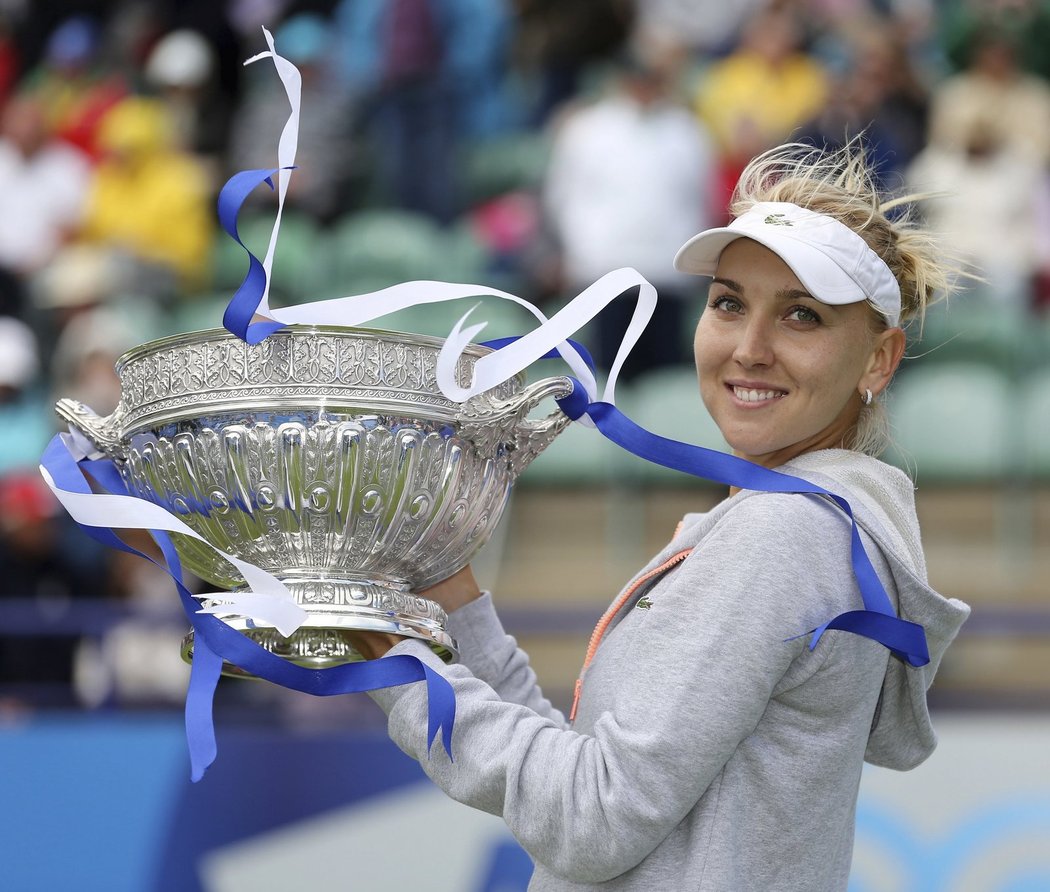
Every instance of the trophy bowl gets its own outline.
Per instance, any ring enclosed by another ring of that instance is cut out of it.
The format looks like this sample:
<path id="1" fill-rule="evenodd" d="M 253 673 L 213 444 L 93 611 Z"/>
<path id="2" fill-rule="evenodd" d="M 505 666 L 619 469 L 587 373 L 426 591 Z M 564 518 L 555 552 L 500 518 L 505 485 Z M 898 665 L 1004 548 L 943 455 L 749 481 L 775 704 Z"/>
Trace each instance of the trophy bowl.
<path id="1" fill-rule="evenodd" d="M 325 668 L 362 659 L 348 642 L 348 631 L 374 630 L 423 639 L 446 660 L 456 659 L 456 643 L 446 630 L 444 610 L 418 593 L 466 565 L 484 545 L 501 517 L 516 477 L 570 422 L 557 408 L 545 417 L 529 417 L 543 399 L 564 396 L 572 387 L 567 377 L 552 377 L 527 385 L 521 374 L 461 404 L 447 399 L 436 385 L 436 362 L 443 340 L 414 334 L 331 326 L 288 326 L 253 346 L 222 329 L 172 336 L 137 346 L 116 361 L 122 397 L 114 413 L 103 418 L 76 400 L 60 399 L 56 411 L 117 465 L 131 493 L 168 509 L 216 548 L 263 568 L 284 582 L 308 618 L 290 638 L 245 616 L 224 616 L 222 620 L 274 654 L 309 668 Z M 200 578 L 225 591 L 239 591 L 246 583 L 234 567 L 206 544 L 186 535 L 172 534 L 182 563 Z M 474 362 L 491 350 L 471 344 L 456 368 L 461 385 L 470 383 Z M 183 657 L 192 658 L 193 631 L 183 643 Z M 221 593 L 198 595 L 206 606 L 221 600 Z M 227 662 L 226 674 L 249 675 Z"/>

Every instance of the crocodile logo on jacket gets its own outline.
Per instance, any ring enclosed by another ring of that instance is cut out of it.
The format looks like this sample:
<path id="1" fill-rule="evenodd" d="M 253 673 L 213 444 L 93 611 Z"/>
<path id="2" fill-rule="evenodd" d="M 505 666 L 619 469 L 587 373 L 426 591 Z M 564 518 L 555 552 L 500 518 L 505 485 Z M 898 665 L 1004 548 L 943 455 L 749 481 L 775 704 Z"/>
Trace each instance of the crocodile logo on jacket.
<path id="1" fill-rule="evenodd" d="M 635 609 L 641 609 L 648 610 L 654 605 L 648 595 L 642 595 L 635 605 Z"/>

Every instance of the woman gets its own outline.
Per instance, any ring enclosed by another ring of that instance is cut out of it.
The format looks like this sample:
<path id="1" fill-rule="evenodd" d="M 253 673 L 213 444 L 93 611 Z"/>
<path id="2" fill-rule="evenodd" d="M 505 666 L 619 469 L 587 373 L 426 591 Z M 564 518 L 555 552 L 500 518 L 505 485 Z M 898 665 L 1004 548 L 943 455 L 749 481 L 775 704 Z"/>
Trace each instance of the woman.
<path id="1" fill-rule="evenodd" d="M 927 585 L 910 480 L 874 457 L 886 442 L 881 397 L 905 351 L 902 323 L 919 315 L 947 277 L 928 239 L 901 219 L 888 217 L 858 154 L 849 150 L 830 157 L 787 146 L 752 161 L 737 188 L 730 227 L 698 234 L 677 254 L 677 268 L 714 278 L 694 339 L 702 399 L 736 454 L 752 462 L 809 480 L 848 500 L 859 522 L 866 551 L 901 617 L 924 625 L 932 661 L 914 669 L 871 639 L 843 631 L 828 631 L 812 649 L 802 633 L 861 605 L 850 557 L 850 523 L 833 502 L 809 495 L 736 491 L 708 513 L 686 516 L 675 536 L 614 602 L 593 638 L 571 723 L 543 698 L 525 656 L 500 627 L 488 595 L 480 592 L 468 568 L 428 592 L 450 612 L 449 627 L 460 643 L 462 663 L 445 667 L 419 643 L 378 635 L 360 636 L 365 654 L 412 653 L 445 675 L 457 691 L 454 764 L 438 746 L 426 753 L 426 692 L 410 685 L 373 694 L 389 716 L 389 733 L 451 797 L 501 816 L 536 863 L 531 890 L 832 890 L 847 888 L 857 794 L 863 761 L 905 770 L 927 758 L 935 743 L 924 696 L 941 655 L 969 611 L 963 603 L 944 599 Z"/>

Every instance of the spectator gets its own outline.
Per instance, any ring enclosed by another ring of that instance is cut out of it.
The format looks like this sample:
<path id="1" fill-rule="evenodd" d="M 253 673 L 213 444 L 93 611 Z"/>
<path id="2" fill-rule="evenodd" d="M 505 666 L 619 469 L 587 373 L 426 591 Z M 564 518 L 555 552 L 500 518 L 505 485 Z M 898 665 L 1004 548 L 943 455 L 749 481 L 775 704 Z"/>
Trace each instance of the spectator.
<path id="1" fill-rule="evenodd" d="M 6 100 L 12 91 L 16 82 L 20 63 L 20 53 L 12 28 L 5 13 L 0 10 L 0 105 Z"/>
<path id="2" fill-rule="evenodd" d="M 908 164 L 925 143 L 928 96 L 911 66 L 907 48 L 893 24 L 867 18 L 863 24 L 843 39 L 844 58 L 841 72 L 835 80 L 827 101 L 816 117 L 802 127 L 795 139 L 830 149 L 841 148 L 859 134 L 864 134 L 865 150 L 870 168 L 884 189 L 890 191 L 898 185 Z"/>
<path id="3" fill-rule="evenodd" d="M 3 212 L 0 216 L 0 268 L 11 276 L 15 284 L 47 265 L 80 223 L 84 212 L 90 176 L 89 160 L 80 151 L 50 136 L 41 104 L 34 96 L 20 95 L 9 102 L 0 119 L 0 193 L 3 197 Z"/>
<path id="4" fill-rule="evenodd" d="M 948 60 L 957 70 L 969 66 L 975 46 L 990 32 L 1006 36 L 1016 49 L 1020 65 L 1024 70 L 1045 78 L 1050 78 L 1050 55 L 1046 52 L 1050 40 L 1050 5 L 1044 0 L 958 0 L 952 3 L 938 3 L 939 37 Z"/>
<path id="5" fill-rule="evenodd" d="M 49 368 L 55 398 L 70 397 L 89 405 L 101 415 L 115 410 L 121 396 L 120 383 L 114 370 L 115 362 L 124 351 L 157 336 L 160 322 L 156 309 L 149 302 L 124 300 L 112 290 L 118 273 L 109 255 L 87 249 L 66 251 L 48 274 L 46 290 L 41 289 L 41 305 L 55 313 L 54 326 L 57 334 Z"/>
<path id="6" fill-rule="evenodd" d="M 12 317 L 0 316 L 0 476 L 35 469 L 54 428 L 52 413 L 38 387 L 40 365 L 36 339 L 26 324 Z"/>
<path id="7" fill-rule="evenodd" d="M 428 215 L 443 224 L 449 224 L 464 208 L 460 171 L 463 135 L 473 128 L 488 129 L 491 112 L 485 80 L 501 80 L 505 67 L 500 64 L 508 19 L 504 0 L 345 0 L 337 7 L 336 22 L 341 43 L 338 51 L 349 86 L 367 98 L 370 105 L 369 122 L 378 174 L 389 203 Z"/>
<path id="8" fill-rule="evenodd" d="M 770 6 L 753 17 L 744 25 L 740 46 L 727 57 L 711 66 L 701 81 L 696 96 L 696 111 L 715 137 L 723 164 L 722 183 L 723 196 L 727 200 L 744 165 L 756 154 L 788 138 L 797 127 L 813 118 L 825 104 L 828 93 L 827 77 L 822 67 L 802 50 L 802 32 L 798 21 L 790 11 Z"/>
<path id="9" fill-rule="evenodd" d="M 202 35 L 191 29 L 180 29 L 168 33 L 158 41 L 149 54 L 143 72 L 146 83 L 164 103 L 172 121 L 178 149 L 196 154 L 213 165 L 218 165 L 221 146 L 217 136 L 225 131 L 218 116 L 224 111 L 214 81 L 215 55 L 211 46 Z"/>
<path id="10" fill-rule="evenodd" d="M 623 51 L 635 20 L 636 6 L 639 12 L 650 4 L 636 4 L 627 0 L 596 0 L 586 3 L 568 3 L 561 0 L 514 0 L 517 22 L 515 38 L 515 55 L 520 69 L 535 87 L 530 121 L 533 126 L 542 126 L 559 107 L 576 98 L 583 91 L 587 70 L 608 61 Z"/>
<path id="11" fill-rule="evenodd" d="M 96 708 L 105 705 L 117 705 L 123 708 L 169 706 L 184 701 L 190 667 L 181 659 L 181 643 L 187 629 L 170 578 L 158 565 L 124 552 L 108 551 L 106 596 L 129 606 L 129 616 L 116 622 L 96 638 L 82 638 L 74 654 L 72 681 L 77 700 L 85 707 Z M 120 535 L 133 547 L 147 554 L 156 554 L 156 548 L 146 531 L 125 531 Z"/>
<path id="12" fill-rule="evenodd" d="M 72 522 L 59 514 L 59 507 L 35 467 L 53 431 L 52 411 L 38 388 L 39 361 L 35 339 L 25 324 L 11 317 L 0 317 L 0 573 L 4 581 L 0 597 L 35 601 L 42 625 L 62 619 L 85 577 L 82 559 L 95 553 L 90 549 L 76 549 L 67 553 L 60 541 Z M 61 704 L 67 704 L 75 639 L 62 634 L 48 634 L 32 637 L 4 637 L 0 642 L 0 701 L 20 703 L 26 697 L 22 687 L 32 684 L 38 700 L 44 690 Z"/>
<path id="13" fill-rule="evenodd" d="M 35 468 L 0 476 L 0 569 L 4 582 L 0 597 L 24 600 L 34 604 L 43 634 L 30 637 L 6 636 L 0 639 L 0 702 L 6 707 L 24 702 L 49 703 L 53 705 L 72 705 L 71 685 L 76 638 L 55 628 L 67 614 L 74 598 L 84 593 L 84 579 L 99 579 L 98 565 L 79 561 L 79 552 L 63 548 L 63 535 L 73 523 L 60 514 L 59 506 Z"/>
<path id="14" fill-rule="evenodd" d="M 929 111 L 929 91 L 913 60 L 908 33 L 902 24 L 891 21 L 866 28 L 856 38 L 855 77 L 860 83 L 871 82 L 873 119 L 878 128 L 885 133 L 894 150 L 891 166 L 895 172 L 902 172 L 925 145 Z"/>
<path id="15" fill-rule="evenodd" d="M 975 121 L 972 130 L 962 144 L 933 142 L 913 161 L 907 176 L 915 189 L 937 195 L 923 208 L 931 228 L 939 230 L 950 245 L 968 260 L 985 283 L 976 290 L 1022 318 L 1031 308 L 1034 278 L 1050 266 L 1050 236 L 1044 214 L 1050 191 L 1046 169 L 1034 157 L 1002 134 L 1000 126 Z"/>
<path id="16" fill-rule="evenodd" d="M 1050 86 L 1041 78 L 1026 73 L 1020 65 L 1020 36 L 1011 31 L 990 27 L 972 39 L 967 69 L 943 81 L 932 93 L 929 144 L 915 160 L 907 175 L 916 188 L 944 194 L 926 209 L 932 225 L 945 233 L 947 240 L 963 254 L 987 283 L 976 290 L 1023 316 L 1033 305 L 1033 282 L 1050 264 L 1047 246 L 1050 241 L 1045 219 L 1048 190 L 1046 166 L 1050 158 Z"/>
<path id="17" fill-rule="evenodd" d="M 110 302 L 120 287 L 120 265 L 118 260 L 106 247 L 74 243 L 64 248 L 47 267 L 33 280 L 33 307 L 46 313 L 54 313 L 56 318 L 52 330 L 59 331 L 78 313 Z"/>
<path id="18" fill-rule="evenodd" d="M 647 33 L 653 33 L 678 40 L 691 49 L 705 54 L 718 53 L 731 44 L 744 22 L 762 8 L 764 0 L 736 0 L 730 3 L 719 0 L 647 0 L 637 4 L 638 29 Z"/>
<path id="19" fill-rule="evenodd" d="M 939 150 L 966 152 L 976 131 L 987 130 L 987 138 L 1017 154 L 1026 156 L 1043 165 L 1050 161 L 1050 86 L 1041 78 L 1027 73 L 1021 68 L 1017 38 L 1001 31 L 989 30 L 975 39 L 966 70 L 942 82 L 934 92 L 932 99 L 929 142 Z"/>
<path id="20" fill-rule="evenodd" d="M 127 94 L 127 86 L 122 77 L 98 63 L 99 25 L 90 17 L 78 16 L 65 21 L 50 34 L 42 62 L 27 78 L 26 87 L 38 97 L 44 108 L 50 125 L 58 137 L 72 144 L 94 159 L 100 154 L 97 139 L 99 125 L 106 112 Z"/>
<path id="21" fill-rule="evenodd" d="M 206 171 L 195 158 L 174 148 L 173 123 L 163 104 L 153 99 L 134 97 L 126 99 L 107 113 L 100 127 L 99 142 L 106 155 L 96 171 L 82 234 L 83 239 L 125 253 L 137 267 L 139 281 L 155 283 L 158 279 L 172 288 L 192 289 L 204 284 L 215 226 L 211 190 Z M 153 290 L 162 290 L 163 285 L 151 285 Z"/>
<path id="22" fill-rule="evenodd" d="M 681 332 L 689 329 L 692 321 L 686 319 L 686 300 L 695 295 L 693 280 L 673 270 L 669 260 L 686 237 L 712 224 L 714 153 L 708 136 L 688 110 L 671 100 L 672 77 L 654 61 L 637 53 L 625 57 L 609 95 L 571 115 L 555 134 L 544 197 L 551 226 L 561 248 L 566 286 L 575 293 L 616 267 L 634 266 L 657 287 L 660 297 L 657 313 L 631 357 L 626 377 L 656 366 L 685 361 Z M 609 368 L 634 306 L 623 298 L 608 306 L 598 319 L 597 361 Z"/>

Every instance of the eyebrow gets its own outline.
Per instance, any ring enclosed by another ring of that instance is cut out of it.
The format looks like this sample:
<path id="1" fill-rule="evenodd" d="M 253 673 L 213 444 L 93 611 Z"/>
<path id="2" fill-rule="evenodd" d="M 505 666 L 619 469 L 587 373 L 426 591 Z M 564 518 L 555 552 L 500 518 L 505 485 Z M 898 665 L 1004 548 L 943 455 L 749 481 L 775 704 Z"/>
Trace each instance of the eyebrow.
<path id="1" fill-rule="evenodd" d="M 788 301 L 803 298 L 813 300 L 819 303 L 820 301 L 807 291 L 803 289 L 779 289 L 775 295 L 776 299 L 783 301 Z M 733 280 L 721 277 L 712 277 L 712 283 L 717 283 L 743 294 L 745 290 L 740 284 Z"/>

